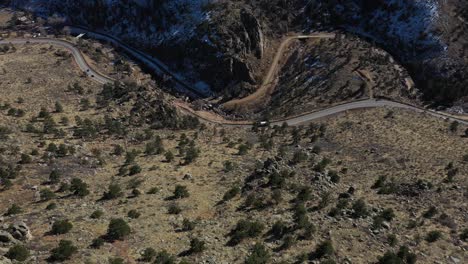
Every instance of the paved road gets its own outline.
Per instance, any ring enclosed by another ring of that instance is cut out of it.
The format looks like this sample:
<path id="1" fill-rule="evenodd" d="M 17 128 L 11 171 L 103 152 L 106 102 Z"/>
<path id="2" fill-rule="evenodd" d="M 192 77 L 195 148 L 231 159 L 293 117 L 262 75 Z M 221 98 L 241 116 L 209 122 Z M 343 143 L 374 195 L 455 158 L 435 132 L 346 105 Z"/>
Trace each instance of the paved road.
<path id="1" fill-rule="evenodd" d="M 68 42 L 60 40 L 43 38 L 33 38 L 29 39 L 12 39 L 4 40 L 0 41 L 0 44 L 14 44 L 14 45 L 31 43 L 42 44 L 50 44 L 59 46 L 69 50 L 72 54 L 76 62 L 80 69 L 84 72 L 92 79 L 99 83 L 103 84 L 113 82 L 115 81 L 111 78 L 106 76 L 94 70 L 90 67 L 81 53 L 74 45 Z"/>
<path id="2" fill-rule="evenodd" d="M 113 36 L 101 31 L 92 31 L 86 28 L 82 27 L 67 27 L 72 33 L 77 35 L 84 33 L 88 37 L 108 42 L 123 49 L 125 52 L 142 63 L 153 71 L 158 75 L 164 75 L 171 78 L 175 85 L 176 90 L 185 94 L 189 96 L 194 99 L 208 97 L 212 95 L 210 91 L 202 91 L 193 87 L 180 75 L 170 70 L 170 68 L 161 61 L 154 57 L 128 45 L 119 39 Z"/>
<path id="3" fill-rule="evenodd" d="M 449 120 L 453 121 L 457 121 L 466 125 L 468 125 L 468 121 L 452 117 L 443 113 L 438 112 L 417 107 L 397 102 L 386 100 L 370 99 L 358 101 L 335 106 L 322 110 L 310 113 L 307 113 L 299 116 L 273 122 L 272 121 L 272 125 L 280 125 L 285 122 L 292 126 L 298 125 L 322 118 L 334 115 L 339 113 L 357 109 L 374 108 L 385 107 L 406 109 L 420 113 L 424 113 L 435 117 Z"/>
<path id="4" fill-rule="evenodd" d="M 246 97 L 229 101 L 223 104 L 224 107 L 228 109 L 234 109 L 238 107 L 245 107 L 248 105 L 258 105 L 258 101 L 263 101 L 266 99 L 264 97 L 271 94 L 273 91 L 274 86 L 273 82 L 277 75 L 278 70 L 281 58 L 285 52 L 285 50 L 293 40 L 308 39 L 332 39 L 336 37 L 336 34 L 332 33 L 314 33 L 309 35 L 300 35 L 290 36 L 284 39 L 280 45 L 274 58 L 271 64 L 270 68 L 261 85 L 255 92 Z"/>
<path id="5" fill-rule="evenodd" d="M 310 113 L 306 113 L 302 115 L 281 120 L 272 121 L 272 125 L 280 125 L 285 122 L 292 126 L 298 125 L 347 111 L 358 109 L 382 107 L 390 107 L 406 109 L 421 113 L 425 113 L 435 117 L 459 122 L 468 126 L 468 121 L 452 117 L 442 113 L 388 100 L 383 100 L 369 99 L 360 101 L 353 102 L 331 107 L 326 109 Z M 55 39 L 37 38 L 32 38 L 30 39 L 10 39 L 0 41 L 0 44 L 11 44 L 15 45 L 32 43 L 43 44 L 50 44 L 59 46 L 69 50 L 72 54 L 78 66 L 91 78 L 97 82 L 103 84 L 116 81 L 92 69 L 88 64 L 79 49 L 69 42 Z M 217 121 L 209 120 L 204 117 L 197 115 L 196 112 L 191 111 L 191 113 L 206 121 L 219 124 L 233 126 L 252 126 L 242 122 L 236 123 L 232 121 Z"/>

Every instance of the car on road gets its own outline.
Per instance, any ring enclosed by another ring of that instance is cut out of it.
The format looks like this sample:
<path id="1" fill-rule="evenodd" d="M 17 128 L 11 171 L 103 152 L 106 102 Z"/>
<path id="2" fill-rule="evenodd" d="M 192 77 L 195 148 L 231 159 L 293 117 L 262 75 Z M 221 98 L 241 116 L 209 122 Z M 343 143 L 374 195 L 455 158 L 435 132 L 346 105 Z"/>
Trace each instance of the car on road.
<path id="1" fill-rule="evenodd" d="M 258 127 L 268 127 L 270 126 L 270 122 L 266 120 L 262 120 L 264 121 L 259 121 L 254 124 Z"/>

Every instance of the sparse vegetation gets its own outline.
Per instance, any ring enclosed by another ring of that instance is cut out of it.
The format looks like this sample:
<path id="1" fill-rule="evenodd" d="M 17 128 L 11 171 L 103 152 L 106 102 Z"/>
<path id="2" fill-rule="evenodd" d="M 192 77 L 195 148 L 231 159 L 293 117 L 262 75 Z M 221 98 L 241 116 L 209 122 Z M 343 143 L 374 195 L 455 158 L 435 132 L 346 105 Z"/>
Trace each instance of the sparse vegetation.
<path id="1" fill-rule="evenodd" d="M 3 246 L 6 253 L 16 243 L 31 249 L 31 262 L 44 263 L 48 255 L 43 253 L 53 249 L 57 257 L 50 256 L 51 263 L 144 261 L 149 263 L 234 262 L 257 263 L 343 263 L 415 263 L 417 254 L 420 263 L 450 261 L 449 257 L 461 259 L 458 249 L 468 240 L 468 232 L 463 224 L 463 210 L 457 201 L 466 197 L 467 153 L 464 143 L 466 126 L 460 122 L 456 131 L 450 131 L 450 124 L 426 115 L 398 109 L 358 109 L 305 126 L 265 126 L 261 123 L 253 130 L 235 126 L 224 127 L 206 122 L 200 124 L 186 111 L 180 111 L 171 104 L 197 105 L 199 101 L 182 102 L 161 90 L 172 80 L 149 79 L 124 57 L 106 58 L 115 51 L 84 38 L 79 45 L 92 61 L 97 52 L 107 68 L 96 62 L 92 64 L 107 74 L 138 80 L 100 86 L 89 78 L 74 76 L 76 71 L 65 51 L 63 57 L 54 55 L 61 48 L 47 45 L 23 45 L 14 56 L 1 53 L 0 74 L 6 84 L 0 103 L 0 193 L 4 200 L 1 239 L 11 239 L 5 232 L 11 233 L 16 240 Z M 51 63 L 41 63 L 62 78 L 50 78 L 50 83 L 40 74 L 32 77 L 30 85 L 23 83 L 32 73 L 25 74 L 16 66 L 23 51 L 33 56 L 39 50 L 42 57 L 53 55 Z M 242 11 L 243 2 L 229 1 L 224 3 L 238 15 L 228 33 L 237 36 L 237 29 L 250 30 L 244 12 L 253 13 L 262 24 L 263 15 L 255 9 Z M 353 75 L 364 69 L 373 72 L 371 62 L 388 63 L 389 58 L 369 52 L 370 59 L 353 58 Z M 305 45 L 313 45 L 323 54 L 328 41 L 301 41 L 294 44 L 294 54 Z M 292 18 L 273 0 L 271 13 L 284 18 L 284 29 Z M 113 63 L 131 65 L 135 76 L 126 73 L 112 74 Z M 350 87 L 364 81 L 357 78 L 351 82 L 324 82 L 323 90 L 328 85 L 343 84 L 343 97 Z M 324 63 L 324 56 L 305 57 L 299 52 L 296 57 L 313 65 Z M 304 107 L 321 107 L 333 101 L 310 100 Z M 294 70 L 294 60 L 287 58 L 287 68 L 279 76 L 282 82 L 287 70 Z M 243 83 L 224 97 L 242 96 Z M 265 115 L 265 120 L 272 120 L 277 114 L 272 106 Z M 398 91 L 397 80 L 384 81 L 380 82 Z M 58 250 L 60 238 L 74 242 Z M 293 90 L 294 98 L 311 99 Z M 281 93 L 295 87 L 281 84 Z M 318 91 L 314 83 L 303 92 Z M 344 64 L 348 53 L 335 58 Z M 210 13 L 210 23 L 216 23 L 216 14 Z M 30 236 L 21 222 L 27 225 L 33 240 L 21 236 Z M 348 34 L 342 34 L 339 42 L 347 42 Z M 216 45 L 217 40 L 208 34 L 207 38 Z M 13 86 L 24 98 L 21 103 Z M 363 85 L 359 90 L 365 93 L 369 87 Z M 244 119 L 233 111 L 231 117 Z M 411 244 L 411 250 L 399 245 Z M 381 93 L 378 84 L 374 92 Z M 208 106 L 201 100 L 202 109 Z"/>
<path id="2" fill-rule="evenodd" d="M 233 229 L 230 234 L 231 237 L 230 244 L 235 244 L 233 245 L 240 243 L 243 239 L 256 237 L 261 234 L 264 228 L 264 225 L 258 221 L 240 220 Z"/>

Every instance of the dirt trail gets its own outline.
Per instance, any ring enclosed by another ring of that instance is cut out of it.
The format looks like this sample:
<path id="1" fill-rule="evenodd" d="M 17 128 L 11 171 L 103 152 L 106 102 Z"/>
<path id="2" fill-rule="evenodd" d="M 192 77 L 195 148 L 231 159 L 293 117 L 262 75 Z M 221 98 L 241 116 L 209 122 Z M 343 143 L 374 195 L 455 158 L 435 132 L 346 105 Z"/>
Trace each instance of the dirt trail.
<path id="1" fill-rule="evenodd" d="M 268 72 L 263 81 L 261 85 L 255 92 L 248 96 L 243 98 L 239 99 L 232 100 L 223 104 L 223 107 L 229 110 L 233 110 L 239 108 L 247 109 L 251 107 L 260 105 L 265 102 L 266 98 L 272 94 L 275 88 L 276 80 L 280 61 L 284 54 L 286 49 L 293 40 L 308 39 L 332 39 L 336 37 L 336 34 L 332 33 L 315 33 L 317 34 L 305 35 L 300 35 L 290 36 L 283 40 L 279 47 Z"/>
<path id="2" fill-rule="evenodd" d="M 372 99 L 363 100 L 334 106 L 313 112 L 306 113 L 293 117 L 272 121 L 271 125 L 281 125 L 284 121 L 290 125 L 297 125 L 351 110 L 367 108 L 386 107 L 390 107 L 401 108 L 428 114 L 432 116 L 462 123 L 468 125 L 468 121 L 459 116 L 449 115 L 445 113 L 422 108 L 398 102 L 386 100 L 378 100 Z M 102 84 L 115 81 L 113 79 L 102 74 L 92 69 L 85 59 L 80 51 L 72 44 L 63 40 L 53 39 L 33 39 L 18 39 L 0 40 L 0 45 L 4 44 L 13 45 L 11 44 L 45 43 L 57 45 L 70 50 L 78 66 L 92 79 Z M 301 35 L 289 37 L 284 40 L 266 77 L 262 85 L 258 91 L 247 97 L 239 100 L 234 105 L 245 105 L 249 103 L 259 103 L 258 99 L 263 99 L 262 95 L 266 95 L 268 91 L 274 89 L 269 85 L 275 77 L 280 58 L 288 44 L 294 39 L 321 38 L 334 38 L 335 34 L 325 34 L 326 33 L 306 36 Z M 213 112 L 201 111 L 196 111 L 192 109 L 185 103 L 175 100 L 174 105 L 184 112 L 191 114 L 205 121 L 221 125 L 249 127 L 253 124 L 249 120 L 241 121 L 229 121 Z"/>

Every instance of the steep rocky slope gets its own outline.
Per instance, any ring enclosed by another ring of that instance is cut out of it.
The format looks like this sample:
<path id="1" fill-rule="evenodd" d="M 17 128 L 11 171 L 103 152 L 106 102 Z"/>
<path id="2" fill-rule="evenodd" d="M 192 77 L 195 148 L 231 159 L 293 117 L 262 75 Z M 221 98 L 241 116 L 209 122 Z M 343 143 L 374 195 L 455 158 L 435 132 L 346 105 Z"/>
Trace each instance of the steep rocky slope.
<path id="1" fill-rule="evenodd" d="M 468 93 L 465 82 L 467 58 L 466 51 L 466 2 L 459 0 L 378 0 L 326 0 L 220 1 L 201 0 L 193 1 L 182 0 L 174 1 L 76 1 L 34 0 L 9 0 L 13 6 L 24 8 L 43 14 L 60 14 L 68 18 L 70 22 L 109 31 L 132 44 L 155 54 L 170 64 L 198 85 L 209 87 L 214 91 L 229 98 L 246 95 L 252 91 L 260 81 L 281 36 L 289 32 L 307 32 L 311 30 L 332 30 L 341 29 L 367 39 L 393 54 L 395 58 L 407 68 L 427 101 L 448 105 L 455 103 L 466 108 L 466 97 Z"/>

